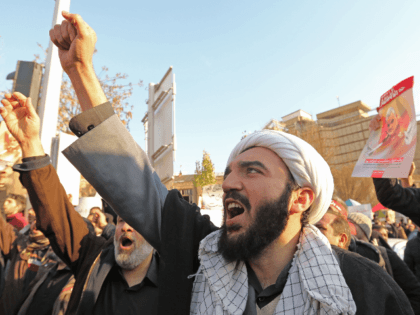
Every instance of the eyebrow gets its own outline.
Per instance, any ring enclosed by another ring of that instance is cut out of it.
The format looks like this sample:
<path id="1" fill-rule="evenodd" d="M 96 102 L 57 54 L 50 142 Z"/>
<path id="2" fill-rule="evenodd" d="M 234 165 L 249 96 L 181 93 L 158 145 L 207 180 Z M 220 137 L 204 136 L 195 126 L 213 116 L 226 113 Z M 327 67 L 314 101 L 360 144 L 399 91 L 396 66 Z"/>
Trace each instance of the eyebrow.
<path id="1" fill-rule="evenodd" d="M 266 171 L 268 171 L 268 170 L 264 164 L 258 161 L 239 161 L 238 164 L 240 168 L 244 168 L 252 166 L 255 166 L 260 168 Z M 227 166 L 224 173 L 224 180 L 230 174 L 232 170 L 230 166 Z"/>
<path id="2" fill-rule="evenodd" d="M 267 171 L 268 170 L 264 164 L 259 161 L 241 161 L 238 163 L 241 168 L 245 168 L 251 166 L 255 166 Z"/>

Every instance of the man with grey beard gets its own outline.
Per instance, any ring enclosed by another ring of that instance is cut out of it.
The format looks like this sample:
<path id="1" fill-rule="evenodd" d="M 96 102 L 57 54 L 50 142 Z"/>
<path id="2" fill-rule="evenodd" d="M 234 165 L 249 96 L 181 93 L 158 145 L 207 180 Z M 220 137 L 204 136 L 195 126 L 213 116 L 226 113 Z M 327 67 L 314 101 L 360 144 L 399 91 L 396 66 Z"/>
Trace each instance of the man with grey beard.
<path id="1" fill-rule="evenodd" d="M 122 269 L 124 274 L 137 268 L 142 264 L 152 260 L 153 248 L 139 233 L 135 231 L 118 216 L 116 232 L 114 236 L 114 249 L 115 259 L 117 263 Z M 125 246 L 131 242 L 132 246 Z M 128 280 L 126 281 L 132 281 L 132 279 Z"/>
<path id="2" fill-rule="evenodd" d="M 126 314 L 155 314 L 157 310 L 157 303 L 158 289 L 157 285 L 158 257 L 153 248 L 141 235 L 119 217 L 118 218 L 115 233 L 113 240 L 114 254 L 116 264 L 112 268 L 103 283 L 95 305 L 93 314 L 115 314 L 119 313 Z"/>
<path id="3" fill-rule="evenodd" d="M 43 232 L 48 238 L 55 252 L 71 269 L 76 279 L 68 306 L 66 314 L 157 314 L 158 296 L 158 286 L 157 275 L 159 267 L 159 259 L 152 246 L 137 232 L 119 217 L 115 229 L 115 236 L 107 240 L 89 232 L 88 228 L 82 217 L 76 212 L 59 180 L 56 171 L 52 166 L 49 158 L 43 151 L 39 136 L 39 118 L 32 106 L 31 101 L 21 94 L 17 92 L 12 95 L 8 93 L 2 102 L 8 112 L 4 117 L 7 126 L 21 145 L 23 154 L 23 163 L 15 165 L 14 169 L 20 172 L 20 177 L 23 184 L 28 191 L 30 199 L 37 217 L 37 229 Z M 19 116 L 22 108 L 22 104 L 26 112 L 25 116 Z M 26 138 L 32 138 L 30 146 L 25 145 Z M 23 121 L 27 115 L 31 115 L 31 122 Z M 105 229 L 113 229 L 109 224 Z"/>

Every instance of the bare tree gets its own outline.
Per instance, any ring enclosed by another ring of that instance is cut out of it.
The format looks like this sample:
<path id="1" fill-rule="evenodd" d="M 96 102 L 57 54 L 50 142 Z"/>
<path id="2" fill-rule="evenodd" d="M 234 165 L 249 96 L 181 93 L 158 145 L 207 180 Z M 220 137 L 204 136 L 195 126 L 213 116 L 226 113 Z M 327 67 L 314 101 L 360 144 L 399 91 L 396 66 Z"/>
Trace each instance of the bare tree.
<path id="1" fill-rule="evenodd" d="M 129 77 L 128 75 L 123 73 L 118 73 L 113 76 L 109 76 L 108 73 L 109 69 L 105 66 L 103 66 L 101 72 L 97 75 L 106 97 L 111 103 L 116 113 L 124 125 L 128 128 L 130 120 L 132 119 L 132 113 L 133 105 L 129 104 L 128 99 L 132 94 L 134 86 L 142 87 L 144 85 L 142 80 L 135 84 L 131 83 L 123 84 L 121 82 Z M 70 119 L 81 112 L 81 108 L 74 89 L 68 76 L 64 72 L 61 86 L 59 111 L 58 116 L 57 130 L 67 133 L 71 133 L 69 126 Z M 43 50 L 44 54 L 43 59 L 39 54 L 35 54 L 35 61 L 44 65 L 48 50 L 43 48 L 38 42 L 38 46 Z"/>

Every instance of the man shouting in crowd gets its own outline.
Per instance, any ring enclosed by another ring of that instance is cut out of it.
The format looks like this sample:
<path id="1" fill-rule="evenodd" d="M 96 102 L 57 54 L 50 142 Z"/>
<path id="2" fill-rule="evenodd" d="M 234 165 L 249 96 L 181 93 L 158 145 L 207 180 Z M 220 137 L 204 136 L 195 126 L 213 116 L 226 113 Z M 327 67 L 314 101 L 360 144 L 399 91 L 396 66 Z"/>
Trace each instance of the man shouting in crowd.
<path id="1" fill-rule="evenodd" d="M 49 239 L 54 250 L 61 259 L 71 268 L 76 280 L 68 307 L 67 314 L 140 314 L 156 314 L 157 308 L 158 289 L 157 284 L 158 257 L 153 254 L 153 249 L 140 235 L 119 217 L 115 230 L 115 236 L 107 241 L 103 238 L 89 232 L 88 228 L 82 217 L 75 211 L 59 181 L 58 177 L 50 162 L 49 157 L 45 155 L 39 138 L 39 119 L 29 99 L 17 92 L 12 95 L 6 94 L 1 113 L 9 129 L 19 142 L 22 148 L 23 164 L 14 165 L 14 169 L 20 171 L 23 185 L 30 190 L 30 199 L 37 216 L 37 228 L 43 232 Z M 112 228 L 110 224 L 106 228 Z"/>
<path id="2" fill-rule="evenodd" d="M 107 102 L 93 69 L 92 60 L 96 36 L 93 30 L 77 15 L 62 13 L 67 20 L 50 31 L 51 40 L 58 46 L 61 64 L 73 83 L 84 113 L 72 119 L 70 127 L 80 138 L 63 152 L 66 156 L 124 220 L 143 235 L 148 242 L 160 252 L 163 268 L 159 268 L 159 314 L 357 314 L 413 314 L 407 298 L 389 276 L 374 264 L 358 256 L 337 248 L 333 251 L 326 238 L 312 225 L 322 217 L 330 205 L 333 188 L 333 179 L 327 163 L 311 146 L 302 140 L 286 133 L 271 131 L 256 132 L 242 140 L 234 149 L 229 158 L 223 183 L 225 216 L 222 229 L 217 231 L 212 223 L 201 216 L 196 206 L 184 201 L 178 191 L 167 191 L 152 168 L 145 153 L 135 142 Z M 31 187 L 43 171 L 42 167 L 35 171 L 22 171 L 22 177 L 32 199 L 38 198 Z M 5 119 L 12 109 L 7 106 L 1 113 Z M 27 143 L 39 143 L 38 137 L 30 137 Z M 12 106 L 14 110 L 23 110 L 20 103 Z M 25 115 L 32 115 L 28 110 Z"/>

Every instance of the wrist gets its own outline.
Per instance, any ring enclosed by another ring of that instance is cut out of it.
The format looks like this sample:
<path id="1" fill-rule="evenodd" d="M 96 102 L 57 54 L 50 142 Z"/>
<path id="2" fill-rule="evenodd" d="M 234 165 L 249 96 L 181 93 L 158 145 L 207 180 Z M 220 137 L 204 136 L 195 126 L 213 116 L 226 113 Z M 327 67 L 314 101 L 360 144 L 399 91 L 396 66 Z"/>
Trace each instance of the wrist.
<path id="1" fill-rule="evenodd" d="M 412 178 L 408 178 L 408 186 L 411 187 L 414 185 L 414 180 Z"/>
<path id="2" fill-rule="evenodd" d="M 22 151 L 22 157 L 25 158 L 36 156 L 40 156 L 45 155 L 41 142 L 39 138 L 37 138 L 20 143 L 20 144 Z"/>
<path id="3" fill-rule="evenodd" d="M 86 64 L 73 67 L 68 73 L 69 77 L 71 81 L 81 106 L 82 111 L 85 111 L 102 104 L 108 101 L 103 91 L 100 83 L 96 75 L 94 70 L 93 65 Z"/>
<path id="4" fill-rule="evenodd" d="M 72 67 L 68 68 L 66 72 L 70 79 L 78 80 L 78 79 L 92 75 L 92 73 L 95 73 L 92 61 L 88 61 L 90 62 L 78 62 L 72 65 Z"/>

